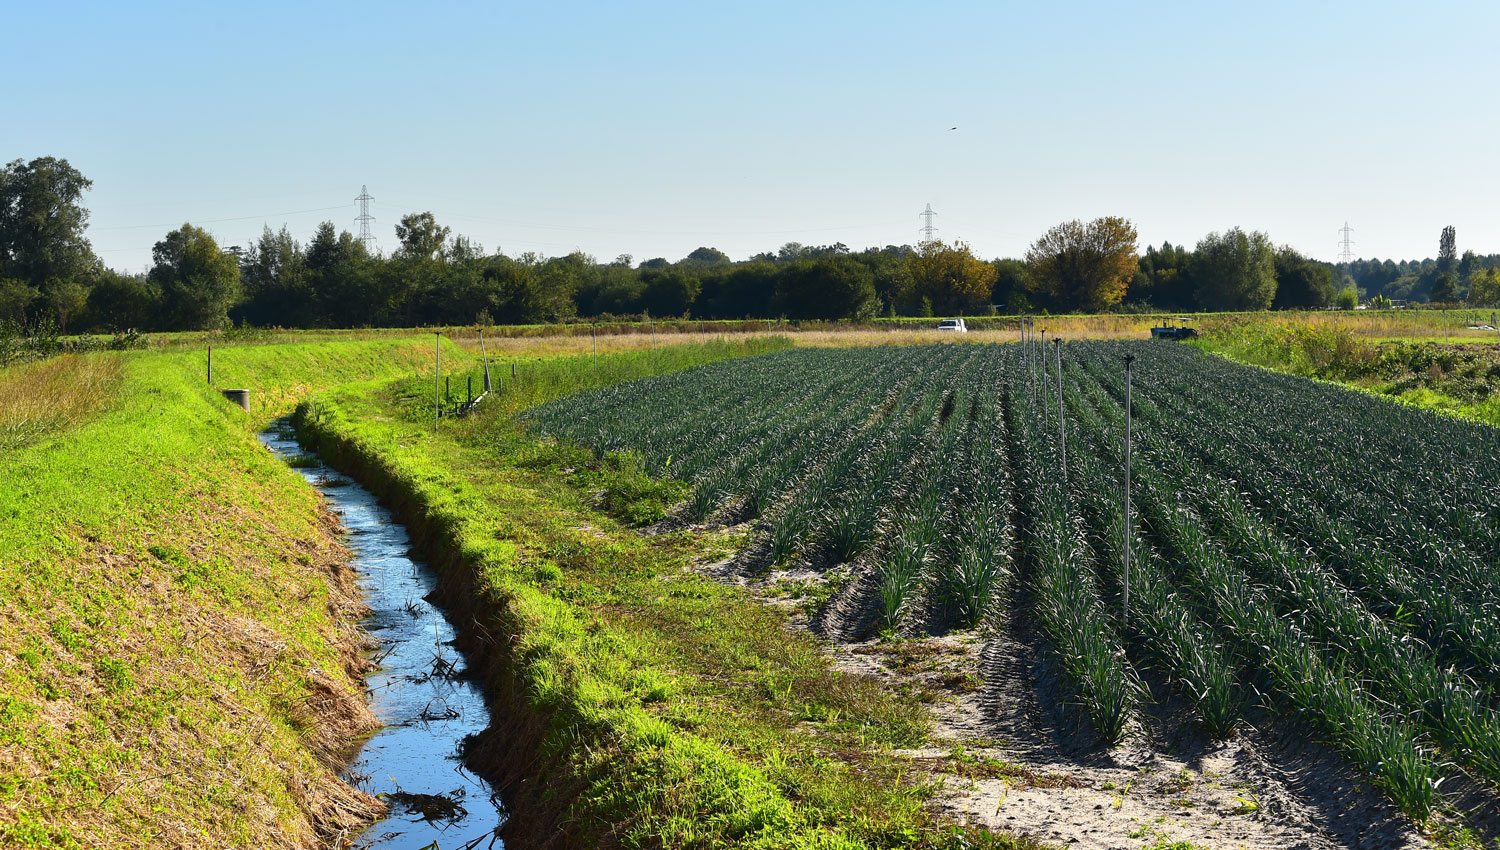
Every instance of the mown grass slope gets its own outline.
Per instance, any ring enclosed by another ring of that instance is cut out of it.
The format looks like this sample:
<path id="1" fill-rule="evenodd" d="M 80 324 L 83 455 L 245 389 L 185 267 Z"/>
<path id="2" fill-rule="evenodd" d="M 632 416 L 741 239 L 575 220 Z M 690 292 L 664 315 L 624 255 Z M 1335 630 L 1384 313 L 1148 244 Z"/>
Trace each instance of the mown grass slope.
<path id="1" fill-rule="evenodd" d="M 380 806 L 339 782 L 332 770 L 338 749 L 374 723 L 357 688 L 359 602 L 335 535 L 312 490 L 259 446 L 253 431 L 309 389 L 357 380 L 410 374 L 430 360 L 431 339 L 216 350 L 215 383 L 256 389 L 255 413 L 247 416 L 206 384 L 202 354 L 137 352 L 56 361 L 0 374 L 10 410 L 47 411 L 46 399 L 69 396 L 66 412 L 0 446 L 0 771 L 0 845 L 26 847 L 305 846 L 374 815 Z"/>

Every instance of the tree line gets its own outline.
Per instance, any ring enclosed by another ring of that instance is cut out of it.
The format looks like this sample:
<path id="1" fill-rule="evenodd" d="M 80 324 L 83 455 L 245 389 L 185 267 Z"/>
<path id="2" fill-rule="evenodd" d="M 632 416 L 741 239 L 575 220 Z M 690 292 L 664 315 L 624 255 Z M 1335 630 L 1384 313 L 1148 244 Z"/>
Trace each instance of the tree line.
<path id="1" fill-rule="evenodd" d="M 289 327 L 344 327 L 539 323 L 617 317 L 868 319 L 873 317 L 1128 310 L 1247 310 L 1352 306 L 1362 295 L 1395 299 L 1500 302 L 1500 257 L 1455 256 L 1452 227 L 1443 231 L 1437 259 L 1412 262 L 1360 260 L 1342 270 L 1274 243 L 1266 233 L 1235 228 L 1206 235 L 1192 248 L 1165 243 L 1139 251 L 1133 223 L 1118 217 L 1060 223 L 1035 240 L 1023 258 L 981 259 L 964 243 L 930 242 L 854 250 L 842 243 L 814 247 L 793 242 L 738 262 L 706 245 L 679 259 L 653 258 L 638 263 L 628 254 L 603 263 L 579 251 L 561 257 L 486 252 L 480 244 L 441 225 L 430 211 L 405 214 L 395 228 L 398 247 L 388 255 L 371 252 L 347 231 L 325 221 L 306 244 L 269 227 L 249 246 L 222 246 L 205 229 L 186 223 L 155 242 L 150 271 L 134 276 L 107 268 L 84 237 L 89 214 L 81 199 L 92 183 L 62 158 L 9 162 L 0 173 L 0 318 L 25 325 L 47 322 L 71 331 L 212 329 L 233 323 Z"/>

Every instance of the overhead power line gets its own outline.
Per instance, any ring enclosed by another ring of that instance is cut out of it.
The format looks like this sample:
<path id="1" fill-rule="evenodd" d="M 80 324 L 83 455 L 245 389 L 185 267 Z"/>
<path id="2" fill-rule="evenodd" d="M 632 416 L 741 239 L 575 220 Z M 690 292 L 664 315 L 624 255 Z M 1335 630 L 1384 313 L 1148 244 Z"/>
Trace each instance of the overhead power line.
<path id="1" fill-rule="evenodd" d="M 106 231 L 153 228 L 162 227 L 175 227 L 184 221 L 197 224 L 206 224 L 267 218 L 343 209 L 347 208 L 347 203 L 336 206 L 242 216 L 212 219 L 183 219 L 171 222 L 147 224 L 103 227 L 90 227 L 89 230 Z"/>

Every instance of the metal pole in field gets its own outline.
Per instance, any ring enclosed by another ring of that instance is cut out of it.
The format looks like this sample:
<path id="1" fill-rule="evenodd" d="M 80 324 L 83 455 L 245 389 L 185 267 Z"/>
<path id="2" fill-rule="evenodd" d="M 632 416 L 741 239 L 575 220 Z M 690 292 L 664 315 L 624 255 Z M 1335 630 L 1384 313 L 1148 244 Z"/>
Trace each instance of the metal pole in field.
<path id="1" fill-rule="evenodd" d="M 438 430 L 438 423 L 441 411 L 440 388 L 440 352 L 441 332 L 435 332 L 435 361 L 434 384 L 434 435 Z"/>
<path id="2" fill-rule="evenodd" d="M 1026 366 L 1026 396 L 1033 404 L 1037 403 L 1037 375 L 1032 373 L 1031 360 L 1031 318 L 1024 318 L 1022 322 L 1022 366 Z"/>
<path id="3" fill-rule="evenodd" d="M 1129 574 L 1131 562 L 1132 515 L 1131 508 L 1131 496 L 1132 408 L 1132 365 L 1135 355 L 1128 354 L 1124 356 L 1125 366 L 1126 402 L 1124 501 L 1125 524 L 1124 533 L 1123 597 L 1122 610 L 1122 626 L 1128 616 L 1129 584 Z"/>
<path id="4" fill-rule="evenodd" d="M 212 347 L 210 343 L 207 348 L 207 380 L 209 385 L 211 386 L 213 382 L 212 373 Z"/>
<path id="5" fill-rule="evenodd" d="M 1050 419 L 1047 408 L 1047 397 L 1050 391 L 1050 384 L 1045 367 L 1045 339 L 1046 329 L 1041 329 L 1039 348 L 1041 356 L 1037 360 L 1037 364 L 1040 369 L 1041 377 L 1039 404 L 1043 418 L 1044 431 L 1050 424 Z"/>
<path id="6" fill-rule="evenodd" d="M 1056 358 L 1059 416 L 1060 442 L 1060 460 L 1062 477 L 1065 487 L 1067 483 L 1066 448 L 1066 423 L 1063 394 L 1063 380 L 1061 360 L 1061 340 L 1058 336 L 1054 338 Z"/>
<path id="7" fill-rule="evenodd" d="M 593 366 L 595 371 L 597 372 L 598 363 L 597 362 L 597 325 L 591 325 L 591 334 L 593 342 Z"/>
<path id="8" fill-rule="evenodd" d="M 489 367 L 482 329 L 479 332 L 479 339 L 481 346 L 484 373 L 483 376 L 483 391 L 487 393 L 491 391 L 491 379 Z"/>

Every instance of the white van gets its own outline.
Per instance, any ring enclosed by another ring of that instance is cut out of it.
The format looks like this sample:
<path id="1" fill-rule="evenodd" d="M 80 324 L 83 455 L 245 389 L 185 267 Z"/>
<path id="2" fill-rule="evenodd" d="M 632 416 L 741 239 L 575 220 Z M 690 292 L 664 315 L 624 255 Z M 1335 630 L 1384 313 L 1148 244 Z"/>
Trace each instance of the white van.
<path id="1" fill-rule="evenodd" d="M 966 333 L 967 330 L 964 319 L 960 318 L 943 320 L 938 324 L 937 329 L 941 331 L 950 331 Z"/>

